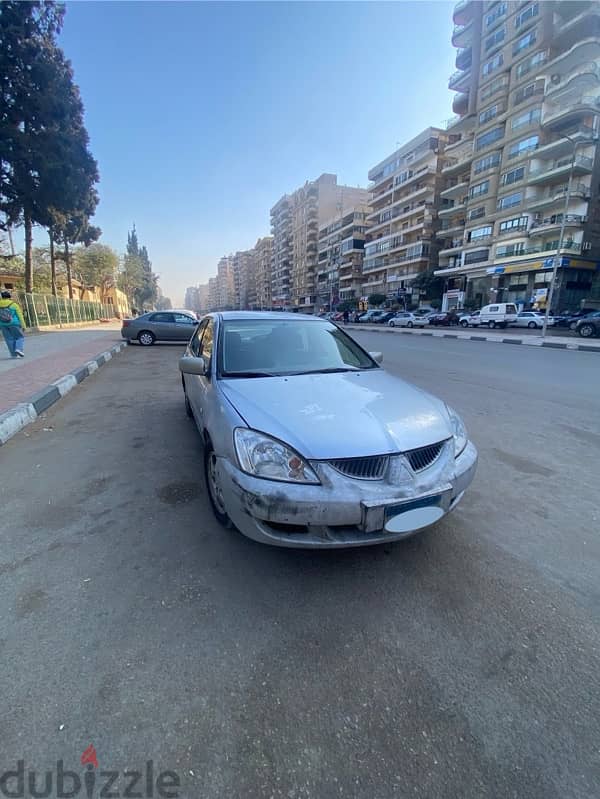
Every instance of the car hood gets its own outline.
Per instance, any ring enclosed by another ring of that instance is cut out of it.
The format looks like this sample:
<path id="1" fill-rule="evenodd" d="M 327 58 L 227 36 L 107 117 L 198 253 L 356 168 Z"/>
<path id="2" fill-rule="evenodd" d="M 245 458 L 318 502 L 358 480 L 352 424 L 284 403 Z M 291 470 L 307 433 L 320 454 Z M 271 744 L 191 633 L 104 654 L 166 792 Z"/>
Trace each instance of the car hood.
<path id="1" fill-rule="evenodd" d="M 305 457 L 313 460 L 370 456 L 408 450 L 428 445 L 451 437 L 452 432 L 446 408 L 442 401 L 381 369 L 352 372 L 243 379 L 223 379 L 219 384 L 225 396 L 250 427 L 266 433 L 289 444 Z"/>

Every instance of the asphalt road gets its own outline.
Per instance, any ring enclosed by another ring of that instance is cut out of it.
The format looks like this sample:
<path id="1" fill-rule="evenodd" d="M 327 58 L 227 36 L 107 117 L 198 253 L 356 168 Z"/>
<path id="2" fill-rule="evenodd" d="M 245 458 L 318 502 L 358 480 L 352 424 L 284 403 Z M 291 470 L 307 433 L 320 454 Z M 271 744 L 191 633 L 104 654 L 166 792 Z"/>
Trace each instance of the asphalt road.
<path id="1" fill-rule="evenodd" d="M 600 355 L 377 333 L 356 333 L 370 349 L 384 349 L 386 367 L 439 394 L 462 413 L 481 454 L 478 476 L 458 510 L 435 528 L 401 544 L 352 551 L 315 553 L 267 548 L 218 527 L 211 516 L 202 479 L 200 442 L 184 412 L 176 364 L 179 346 L 130 347 L 0 450 L 0 644 L 1 672 L 0 774 L 24 758 L 26 769 L 55 769 L 58 758 L 81 775 L 80 754 L 93 743 L 101 770 L 141 769 L 152 759 L 155 771 L 174 770 L 181 778 L 180 796 L 196 799 L 298 799 L 418 797 L 424 799 L 589 799 L 600 796 L 600 667 L 598 625 L 600 602 L 598 479 L 600 458 Z"/>

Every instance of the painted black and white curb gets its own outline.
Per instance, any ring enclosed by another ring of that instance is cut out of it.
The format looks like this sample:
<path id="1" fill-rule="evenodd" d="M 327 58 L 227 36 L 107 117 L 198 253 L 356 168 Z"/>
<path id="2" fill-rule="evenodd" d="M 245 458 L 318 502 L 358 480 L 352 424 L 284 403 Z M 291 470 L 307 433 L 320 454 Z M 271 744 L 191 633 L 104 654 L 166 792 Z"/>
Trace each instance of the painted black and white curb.
<path id="1" fill-rule="evenodd" d="M 441 338 L 480 341 L 558 349 L 592 352 L 600 352 L 600 341 L 596 344 L 587 344 L 579 343 L 575 340 L 556 340 L 548 339 L 544 340 L 539 336 L 531 336 L 520 338 L 514 335 L 510 336 L 495 334 L 486 335 L 482 334 L 470 334 L 466 332 L 448 333 L 434 328 L 434 330 L 411 329 L 395 327 L 394 328 L 384 325 L 377 326 L 364 324 L 353 324 L 348 326 L 354 330 L 362 330 L 372 332 L 395 334 L 416 335 Z"/>
<path id="2" fill-rule="evenodd" d="M 0 447 L 19 431 L 36 420 L 41 414 L 69 392 L 127 346 L 127 342 L 120 342 L 97 356 L 80 367 L 65 375 L 34 394 L 25 402 L 19 404 L 0 415 Z"/>

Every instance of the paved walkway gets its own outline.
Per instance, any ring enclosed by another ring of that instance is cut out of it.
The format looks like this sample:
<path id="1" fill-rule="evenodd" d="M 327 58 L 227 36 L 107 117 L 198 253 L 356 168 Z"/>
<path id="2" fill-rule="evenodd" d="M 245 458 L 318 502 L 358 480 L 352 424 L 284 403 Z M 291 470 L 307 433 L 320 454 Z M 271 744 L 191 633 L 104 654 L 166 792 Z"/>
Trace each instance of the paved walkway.
<path id="1" fill-rule="evenodd" d="M 116 343 L 122 341 L 120 334 L 120 322 L 67 330 L 30 334 L 25 339 L 25 359 L 12 359 L 9 355 L 2 336 L 0 336 L 0 414 L 19 403 L 24 402 L 36 392 L 57 380 L 69 372 L 81 366 Z"/>

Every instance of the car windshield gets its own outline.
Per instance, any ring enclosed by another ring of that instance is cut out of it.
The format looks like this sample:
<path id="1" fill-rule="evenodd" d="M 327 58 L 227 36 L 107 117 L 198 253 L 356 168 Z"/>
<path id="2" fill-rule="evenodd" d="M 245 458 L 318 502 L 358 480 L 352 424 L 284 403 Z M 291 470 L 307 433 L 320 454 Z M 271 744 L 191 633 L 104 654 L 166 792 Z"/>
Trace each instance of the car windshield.
<path id="1" fill-rule="evenodd" d="M 326 321 L 275 319 L 224 320 L 221 324 L 218 351 L 218 371 L 220 377 L 266 377 L 270 376 L 351 371 L 378 368 L 372 358 L 352 339 L 338 327 Z"/>

